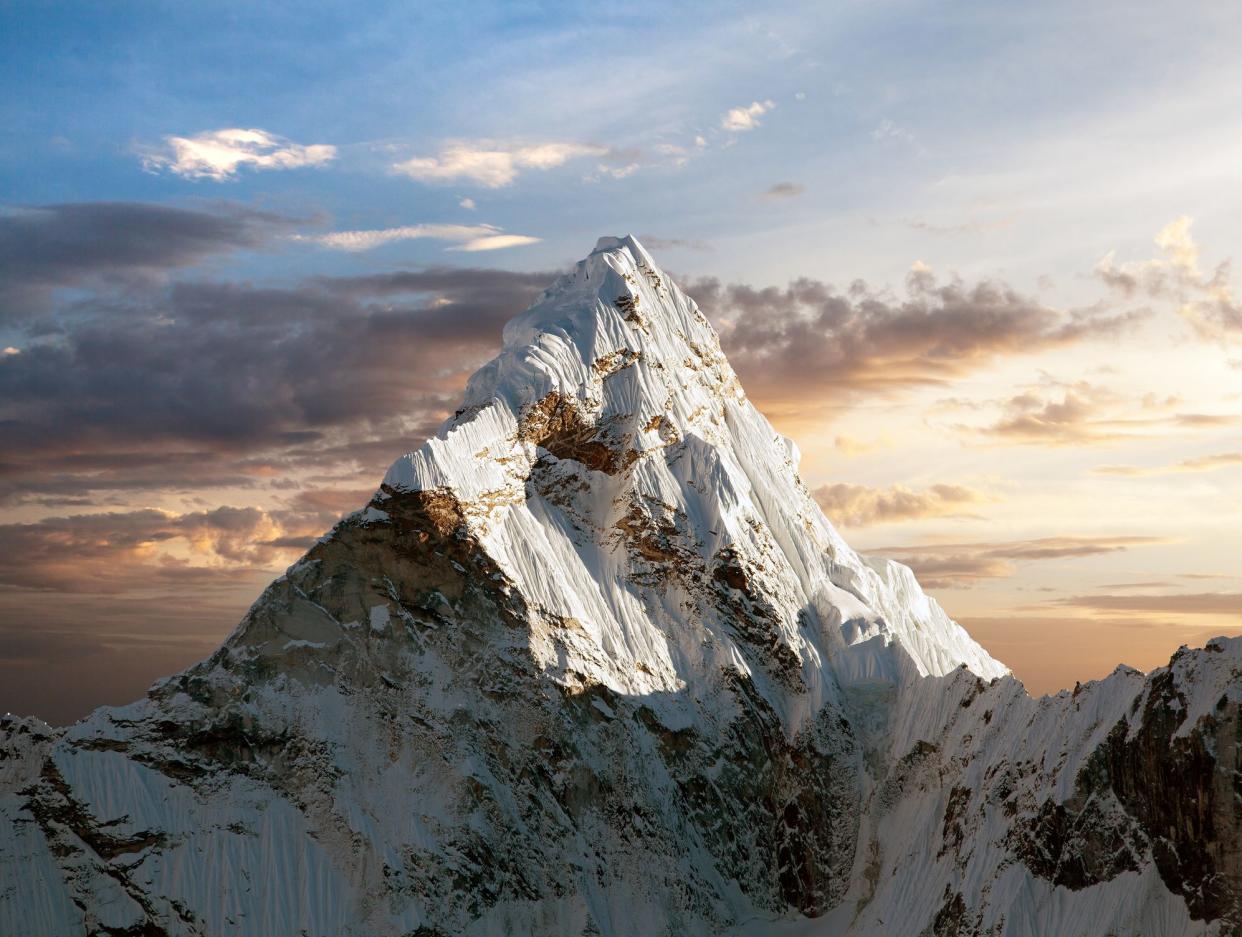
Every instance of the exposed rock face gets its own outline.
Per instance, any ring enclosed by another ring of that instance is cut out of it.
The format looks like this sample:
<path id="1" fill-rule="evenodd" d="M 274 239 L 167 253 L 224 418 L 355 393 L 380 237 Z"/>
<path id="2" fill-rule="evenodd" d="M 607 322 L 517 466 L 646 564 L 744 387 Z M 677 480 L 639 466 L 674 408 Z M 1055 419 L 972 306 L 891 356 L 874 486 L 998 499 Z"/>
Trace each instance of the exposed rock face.
<path id="1" fill-rule="evenodd" d="M 704 317 L 632 239 L 609 239 L 506 328 L 502 354 L 472 379 L 463 407 L 425 446 L 397 461 L 368 506 L 344 519 L 266 591 L 219 652 L 124 708 L 104 709 L 65 731 L 15 717 L 0 724 L 0 934 L 608 935 L 612 937 L 737 933 L 906 934 L 1232 934 L 1242 929 L 1239 731 L 1242 641 L 1219 640 L 1147 677 L 1125 668 L 1076 692 L 1035 701 L 919 588 L 908 568 L 855 555 L 820 513 L 796 475 L 796 453 L 747 402 Z"/>
<path id="2" fill-rule="evenodd" d="M 1024 859 L 1035 874 L 1076 890 L 1154 864 L 1168 890 L 1184 898 L 1191 918 L 1242 926 L 1242 814 L 1242 758 L 1238 749 L 1242 733 L 1236 697 L 1225 691 L 1196 721 L 1188 721 L 1188 687 L 1177 680 L 1179 665 L 1194 667 L 1195 652 L 1179 651 L 1170 668 L 1156 673 L 1134 703 L 1131 718 L 1119 720 L 1078 773 L 1072 797 L 1061 804 L 1050 798 L 1041 808 L 1037 822 L 1023 831 Z M 1204 652 L 1227 654 L 1224 643 L 1210 643 Z M 1234 666 L 1229 681 L 1235 683 L 1242 673 Z"/>

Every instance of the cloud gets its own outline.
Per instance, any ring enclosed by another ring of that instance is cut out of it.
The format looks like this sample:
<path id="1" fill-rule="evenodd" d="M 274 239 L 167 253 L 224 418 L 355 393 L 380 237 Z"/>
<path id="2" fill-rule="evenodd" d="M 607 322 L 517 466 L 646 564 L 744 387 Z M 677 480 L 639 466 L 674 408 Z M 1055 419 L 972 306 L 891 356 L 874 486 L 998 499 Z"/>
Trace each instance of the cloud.
<path id="1" fill-rule="evenodd" d="M 1100 405 L 1095 387 L 1081 385 L 1077 388 L 1064 391 L 1059 399 L 1046 399 L 1035 393 L 1027 392 L 1011 397 L 1004 405 L 1005 415 L 996 422 L 978 430 L 989 435 L 1019 442 L 1068 445 L 1111 440 L 1117 438 L 1117 433 L 1100 425 L 1094 418 L 1100 413 Z"/>
<path id="2" fill-rule="evenodd" d="M 272 576 L 272 565 L 286 563 L 344 514 L 365 505 L 374 489 L 334 489 L 313 487 L 274 501 L 266 510 L 228 506 L 185 512 L 134 510 L 52 517 L 36 523 L 0 525 L 0 679 L 0 710 L 35 712 L 57 722 L 69 722 L 104 702 L 118 704 L 137 697 L 157 677 L 172 673 L 210 654 Z M 58 679 L 48 682 L 49 665 L 54 666 Z"/>
<path id="3" fill-rule="evenodd" d="M 459 202 L 459 207 L 460 207 L 466 210 L 472 211 L 476 210 L 477 205 L 474 199 L 468 197 L 464 197 Z"/>
<path id="4" fill-rule="evenodd" d="M 1138 477 L 1185 473 L 1194 473 L 1207 472 L 1242 464 L 1242 452 L 1226 452 L 1188 459 L 1169 465 L 1146 467 L 1126 465 L 1101 465 L 1092 470 L 1097 474 Z"/>
<path id="5" fill-rule="evenodd" d="M 698 152 L 683 146 L 659 142 L 646 151 L 637 147 L 616 147 L 605 149 L 594 171 L 583 176 L 585 182 L 595 183 L 604 178 L 616 180 L 627 178 L 644 169 L 655 167 L 679 169 L 687 165 Z"/>
<path id="6" fill-rule="evenodd" d="M 541 239 L 536 237 L 519 235 L 494 234 L 471 239 L 460 246 L 451 249 L 466 252 L 480 252 L 538 243 Z"/>
<path id="7" fill-rule="evenodd" d="M 976 554 L 935 554 L 919 553 L 891 557 L 913 569 L 921 585 L 926 589 L 945 589 L 968 588 L 980 580 L 1010 577 L 1015 571 L 1014 566 L 1002 559 Z"/>
<path id="8" fill-rule="evenodd" d="M 1160 231 L 1153 241 L 1165 256 L 1142 262 L 1132 262 L 1117 266 L 1115 262 L 1115 252 L 1111 252 L 1098 262 L 1094 271 L 1096 276 L 1107 285 L 1119 290 L 1128 297 L 1141 294 L 1156 298 L 1170 295 L 1188 280 L 1192 284 L 1201 276 L 1198 267 L 1199 251 L 1190 234 L 1192 220 L 1187 216 L 1180 216 Z"/>
<path id="9" fill-rule="evenodd" d="M 869 440 L 862 440 L 845 435 L 836 435 L 833 441 L 834 447 L 845 455 L 851 457 L 865 454 L 893 447 L 893 440 L 886 436 Z"/>
<path id="10" fill-rule="evenodd" d="M 1185 412 L 1159 413 L 1182 402 L 1176 397 L 1161 399 L 1149 393 L 1140 402 L 1144 414 L 1131 415 L 1134 403 L 1100 386 L 1081 380 L 1068 385 L 1046 378 L 1053 388 L 1050 394 L 1045 386 L 1030 388 L 1001 402 L 983 406 L 998 406 L 1002 414 L 994 421 L 984 425 L 956 425 L 955 429 L 1010 443 L 1052 446 L 1071 446 L 1111 442 L 1120 439 L 1135 439 L 1165 434 L 1170 430 L 1225 426 L 1238 422 L 1237 415 Z M 1205 470 L 1212 465 L 1188 466 L 1183 470 Z M 1119 470 L 1105 474 L 1138 474 Z"/>
<path id="11" fill-rule="evenodd" d="M 225 128 L 201 133 L 192 137 L 165 136 L 163 150 L 146 149 L 140 152 L 144 168 L 153 171 L 166 170 L 185 178 L 224 181 L 234 178 L 240 168 L 246 166 L 259 170 L 289 169 L 325 165 L 337 157 L 336 147 L 325 144 L 301 145 L 260 129 Z"/>
<path id="12" fill-rule="evenodd" d="M 805 192 L 805 187 L 799 184 L 788 182 L 780 182 L 773 185 L 765 191 L 764 197 L 771 200 L 778 200 L 794 198 L 801 195 Z"/>
<path id="13" fill-rule="evenodd" d="M 688 164 L 691 158 L 695 154 L 693 150 L 682 145 L 666 144 L 657 144 L 654 148 L 657 155 L 668 161 L 672 166 L 680 168 Z M 696 138 L 696 147 L 698 147 L 697 140 L 702 138 Z"/>
<path id="14" fill-rule="evenodd" d="M 763 101 L 754 101 L 750 105 L 732 108 L 723 115 L 720 122 L 721 128 L 727 132 L 734 133 L 750 131 L 760 126 L 760 118 L 777 106 L 770 100 Z"/>
<path id="15" fill-rule="evenodd" d="M 711 252 L 713 248 L 710 243 L 699 239 L 673 238 L 667 238 L 649 234 L 640 234 L 639 239 L 643 245 L 653 250 L 687 249 L 699 252 Z"/>
<path id="16" fill-rule="evenodd" d="M 1235 617 L 1242 615 L 1242 593 L 1196 593 L 1192 594 L 1142 594 L 1126 595 L 1106 594 L 1073 596 L 1055 600 L 1052 604 L 1069 607 L 1090 609 L 1105 612 L 1139 612 L 1184 615 L 1224 615 Z"/>
<path id="17" fill-rule="evenodd" d="M 274 501 L 268 508 L 220 506 L 200 511 L 177 512 L 149 509 L 54 516 L 32 523 L 0 524 L 0 552 L 7 560 L 0 567 L 0 589 L 70 593 L 118 594 L 161 582 L 199 587 L 230 582 L 302 551 L 346 514 L 365 506 L 375 489 L 310 487 Z"/>
<path id="18" fill-rule="evenodd" d="M 472 252 L 498 249 L 540 242 L 538 237 L 502 234 L 500 228 L 490 225 L 421 224 L 383 229 L 346 231 L 312 235 L 293 235 L 294 240 L 316 243 L 329 248 L 354 252 L 366 251 L 396 241 L 420 239 L 433 239 L 457 242 L 460 246 L 452 249 Z"/>
<path id="19" fill-rule="evenodd" d="M 272 550 L 261 543 L 274 537 L 280 529 L 266 512 L 253 508 L 220 507 L 213 510 L 179 515 L 156 510 L 100 513 L 46 518 L 36 523 L 0 525 L 0 551 L 7 557 L 0 569 L 0 586 L 21 589 L 111 593 L 132 587 L 134 575 L 144 582 L 159 578 L 183 580 L 215 575 L 215 567 L 262 563 L 271 560 Z M 202 559 L 202 564 L 191 564 L 162 551 L 176 541 L 188 555 Z"/>
<path id="20" fill-rule="evenodd" d="M 901 485 L 879 488 L 843 483 L 819 486 L 812 493 L 827 516 L 838 526 L 861 527 L 879 523 L 910 520 L 929 517 L 962 516 L 966 507 L 986 502 L 989 498 L 977 490 L 963 486 L 938 484 L 922 490 L 912 490 Z"/>
<path id="21" fill-rule="evenodd" d="M 546 170 L 558 167 L 573 159 L 590 156 L 600 157 L 609 154 L 608 148 L 590 144 L 570 142 L 547 142 L 532 144 L 517 144 L 486 140 L 450 142 L 435 157 L 416 157 L 394 164 L 393 170 L 421 182 L 442 183 L 464 180 L 489 188 L 500 188 L 512 184 L 523 169 Z"/>
<path id="22" fill-rule="evenodd" d="M 880 548 L 871 552 L 892 558 L 911 567 L 924 587 L 941 589 L 966 588 L 983 579 L 1006 578 L 1016 571 L 1015 563 L 1088 557 L 1168 542 L 1164 538 L 1140 536 L 1082 537 L 1063 536 L 1018 541 L 929 544 Z"/>
<path id="23" fill-rule="evenodd" d="M 1059 312 L 1021 294 L 1004 284 L 987 281 L 969 285 L 955 278 L 944 284 L 922 266 L 907 276 L 905 299 L 897 299 L 858 280 L 842 291 L 818 279 L 799 278 L 784 288 L 757 288 L 744 284 L 723 285 L 715 278 L 687 283 L 688 291 L 717 323 L 725 349 L 750 392 L 763 404 L 784 403 L 800 406 L 832 389 L 874 392 L 950 382 L 1002 355 L 1023 355 L 1122 334 L 1144 318 L 1140 313 L 1109 315 L 1093 310 Z"/>
<path id="24" fill-rule="evenodd" d="M 1127 298 L 1140 295 L 1155 299 L 1166 299 L 1177 303 L 1179 312 L 1199 333 L 1211 338 L 1242 329 L 1242 305 L 1234 295 L 1231 287 L 1232 267 L 1229 260 L 1219 262 L 1210 275 L 1203 273 L 1200 267 L 1201 252 L 1191 233 L 1192 219 L 1184 215 L 1167 224 L 1153 239 L 1161 255 L 1145 261 L 1117 264 L 1114 251 L 1101 259 L 1094 269 L 1097 278 Z"/>
<path id="25" fill-rule="evenodd" d="M 888 118 L 882 120 L 871 132 L 872 139 L 878 142 L 895 141 L 910 143 L 914 142 L 915 138 L 914 134 L 908 130 L 901 127 Z"/>
<path id="26" fill-rule="evenodd" d="M 938 224 L 918 218 L 911 218 L 903 219 L 902 223 L 912 229 L 938 234 L 975 234 L 1012 227 L 1016 219 L 1013 215 L 1002 218 L 988 221 L 974 220 L 953 224 Z"/>
<path id="27" fill-rule="evenodd" d="M 380 467 L 427 435 L 455 407 L 468 374 L 495 352 L 503 324 L 524 308 L 555 276 L 554 272 L 511 273 L 498 270 L 442 267 L 350 277 L 320 277 L 282 288 L 215 282 L 178 282 L 78 306 L 60 320 L 57 332 L 0 361 L 0 502 L 38 498 L 75 498 L 90 492 L 255 485 L 270 473 L 285 474 L 291 466 L 365 461 L 369 469 Z"/>
<path id="28" fill-rule="evenodd" d="M 621 179 L 626 178 L 638 171 L 642 167 L 638 161 L 616 165 L 610 165 L 606 163 L 602 163 L 597 166 L 597 173 L 602 176 L 607 176 L 613 179 Z"/>
<path id="29" fill-rule="evenodd" d="M 276 233 L 300 223 L 293 219 L 220 201 L 197 209 L 127 202 L 96 202 L 13 208 L 0 210 L 0 321 L 25 318 L 46 308 L 55 289 L 111 286 L 130 288 L 164 278 L 169 271 L 191 267 L 215 256 L 239 250 L 261 248 Z"/>

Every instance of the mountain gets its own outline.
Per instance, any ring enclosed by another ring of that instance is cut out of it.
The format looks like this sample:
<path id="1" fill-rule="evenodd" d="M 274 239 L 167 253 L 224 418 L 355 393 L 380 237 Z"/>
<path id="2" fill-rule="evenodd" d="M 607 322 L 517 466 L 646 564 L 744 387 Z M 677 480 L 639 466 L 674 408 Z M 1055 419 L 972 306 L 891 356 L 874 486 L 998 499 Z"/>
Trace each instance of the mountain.
<path id="1" fill-rule="evenodd" d="M 219 651 L 125 707 L 102 709 L 66 730 L 10 715 L 0 725 L 0 933 L 8 935 L 599 935 L 1161 935 L 1242 933 L 1241 640 L 1218 639 L 1147 675 L 1126 668 L 1070 692 L 1035 700 L 920 588 L 908 567 L 855 554 L 819 511 L 798 476 L 798 451 L 748 402 L 707 320 L 633 238 L 607 239 L 504 329 L 502 352 L 471 379 L 462 406 L 423 447 L 395 461 L 369 505 L 343 519 L 261 595 Z"/>

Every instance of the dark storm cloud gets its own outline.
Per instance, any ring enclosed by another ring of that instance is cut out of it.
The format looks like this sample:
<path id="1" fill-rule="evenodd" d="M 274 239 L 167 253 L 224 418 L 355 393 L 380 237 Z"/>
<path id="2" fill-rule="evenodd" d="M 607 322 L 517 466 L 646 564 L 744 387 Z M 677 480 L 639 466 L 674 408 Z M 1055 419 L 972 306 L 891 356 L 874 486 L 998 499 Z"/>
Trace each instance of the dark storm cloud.
<path id="1" fill-rule="evenodd" d="M 0 360 L 0 499 L 57 491 L 71 493 L 75 482 L 89 489 L 144 487 L 165 467 L 168 486 L 195 478 L 207 487 L 235 483 L 274 463 L 247 464 L 247 455 L 297 452 L 301 463 L 327 457 L 330 449 L 365 441 L 404 439 L 387 459 L 419 442 L 407 434 L 424 433 L 455 407 L 467 373 L 497 350 L 502 326 L 555 277 L 550 273 L 514 274 L 494 270 L 431 269 L 346 278 L 319 278 L 288 288 L 264 288 L 243 283 L 181 282 L 92 308 L 88 314 L 64 318 L 57 333 Z"/>
<path id="2" fill-rule="evenodd" d="M 458 392 L 461 372 L 498 346 L 501 325 L 533 299 L 531 282 L 546 283 L 550 275 L 510 275 L 501 283 L 495 272 L 461 271 L 392 275 L 406 292 L 421 291 L 424 297 L 399 304 L 365 301 L 364 289 L 395 289 L 378 278 L 337 282 L 319 281 L 287 289 L 261 288 L 239 283 L 179 283 L 124 315 L 92 317 L 67 324 L 60 340 L 34 344 L 0 362 L 0 392 L 6 403 L 2 434 L 17 444 L 44 444 L 50 436 L 70 437 L 79 443 L 97 436 L 113 441 L 139 439 L 209 440 L 223 444 L 289 444 L 330 426 L 361 419 L 381 419 L 420 397 Z"/>
<path id="3" fill-rule="evenodd" d="M 689 292 L 720 323 L 724 347 L 748 387 L 762 400 L 794 401 L 831 390 L 879 390 L 948 381 L 1003 354 L 1023 354 L 1122 333 L 1148 315 L 1144 311 L 1109 315 L 1093 309 L 1062 313 L 1042 305 L 1002 284 L 983 282 L 971 286 L 956 280 L 940 285 L 928 271 L 916 270 L 907 277 L 907 298 L 897 301 L 857 280 L 843 292 L 820 280 L 801 278 L 782 288 L 759 289 L 743 284 L 723 285 L 713 278 L 692 282 Z"/>
<path id="4" fill-rule="evenodd" d="M 46 308 L 52 290 L 106 284 L 117 286 L 146 281 L 170 270 L 194 265 L 213 255 L 263 245 L 275 231 L 292 226 L 293 220 L 221 202 L 201 209 L 123 202 L 97 202 L 0 209 L 0 321 L 18 321 Z"/>

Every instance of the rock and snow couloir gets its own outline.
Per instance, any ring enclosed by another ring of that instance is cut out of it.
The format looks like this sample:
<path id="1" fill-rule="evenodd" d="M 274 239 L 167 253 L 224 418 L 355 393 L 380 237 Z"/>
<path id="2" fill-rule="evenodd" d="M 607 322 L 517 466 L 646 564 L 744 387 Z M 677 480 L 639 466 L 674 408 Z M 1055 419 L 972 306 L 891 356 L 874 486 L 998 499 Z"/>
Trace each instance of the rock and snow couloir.
<path id="1" fill-rule="evenodd" d="M 873 934 L 1236 934 L 1242 926 L 1242 825 L 1238 804 L 1242 642 L 1219 639 L 1147 676 L 1124 668 L 1073 693 L 1035 700 L 921 590 L 909 568 L 856 555 L 826 520 L 797 476 L 797 452 L 747 400 L 707 320 L 633 238 L 608 238 L 505 328 L 502 353 L 471 379 L 462 408 L 420 449 L 396 461 L 369 506 L 343 520 L 261 596 L 220 651 L 126 707 L 102 709 L 65 731 L 12 717 L 0 729 L 0 930 L 3 934 L 624 935 L 748 933 Z"/>

